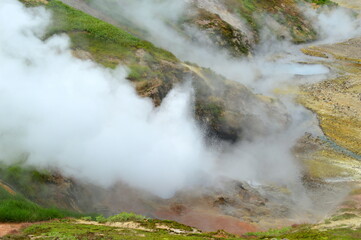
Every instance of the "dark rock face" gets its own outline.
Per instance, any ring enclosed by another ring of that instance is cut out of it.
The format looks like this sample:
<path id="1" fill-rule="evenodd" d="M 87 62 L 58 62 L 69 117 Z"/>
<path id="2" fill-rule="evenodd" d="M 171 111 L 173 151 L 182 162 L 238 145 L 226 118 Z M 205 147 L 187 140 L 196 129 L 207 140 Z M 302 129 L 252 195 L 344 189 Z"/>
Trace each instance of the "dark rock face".
<path id="1" fill-rule="evenodd" d="M 187 19 L 183 24 L 183 29 L 190 26 L 200 30 L 203 34 L 209 38 L 210 42 L 221 49 L 227 50 L 230 55 L 234 57 L 238 57 L 246 55 L 250 52 L 253 46 L 247 38 L 244 32 L 239 29 L 237 29 L 224 20 L 218 15 L 199 8 L 194 11 L 189 15 Z M 196 42 L 199 42 L 199 39 L 191 39 Z"/>

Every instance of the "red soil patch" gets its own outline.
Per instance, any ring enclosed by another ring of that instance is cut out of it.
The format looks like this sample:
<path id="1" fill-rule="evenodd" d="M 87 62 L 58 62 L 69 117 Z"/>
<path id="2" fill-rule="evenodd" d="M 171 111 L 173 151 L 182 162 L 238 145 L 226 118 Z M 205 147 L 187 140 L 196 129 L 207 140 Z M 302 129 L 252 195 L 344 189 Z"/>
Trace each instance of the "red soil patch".
<path id="1" fill-rule="evenodd" d="M 169 209 L 164 209 L 156 212 L 157 217 L 165 219 L 173 220 L 181 223 L 187 225 L 194 227 L 206 232 L 212 232 L 220 230 L 223 230 L 229 233 L 238 235 L 242 235 L 249 232 L 256 232 L 261 230 L 254 225 L 246 222 L 243 222 L 236 218 L 229 216 L 219 215 L 215 213 L 198 210 L 188 210 L 181 213 L 183 214 L 177 214 Z"/>
<path id="2" fill-rule="evenodd" d="M 19 231 L 33 224 L 31 223 L 0 223 L 0 237 L 2 237 L 9 234 L 15 234 L 21 232 Z"/>
<path id="3" fill-rule="evenodd" d="M 8 186 L 0 180 L 0 187 L 4 189 L 11 194 L 14 195 L 16 194 L 14 190 L 13 190 Z"/>

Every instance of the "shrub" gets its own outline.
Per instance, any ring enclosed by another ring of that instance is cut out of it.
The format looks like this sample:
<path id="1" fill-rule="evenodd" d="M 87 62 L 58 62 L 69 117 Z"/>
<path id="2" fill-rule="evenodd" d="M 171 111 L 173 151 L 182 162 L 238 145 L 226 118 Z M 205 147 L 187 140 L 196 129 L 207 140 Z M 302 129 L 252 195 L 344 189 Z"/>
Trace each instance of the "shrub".
<path id="1" fill-rule="evenodd" d="M 104 216 L 100 215 L 96 217 L 95 220 L 100 223 L 104 223 L 108 221 L 107 220 Z"/>
<path id="2" fill-rule="evenodd" d="M 138 214 L 132 213 L 123 212 L 117 215 L 112 216 L 107 219 L 110 222 L 117 222 L 134 221 L 141 221 L 146 219 L 146 217 L 141 215 L 136 215 Z"/>

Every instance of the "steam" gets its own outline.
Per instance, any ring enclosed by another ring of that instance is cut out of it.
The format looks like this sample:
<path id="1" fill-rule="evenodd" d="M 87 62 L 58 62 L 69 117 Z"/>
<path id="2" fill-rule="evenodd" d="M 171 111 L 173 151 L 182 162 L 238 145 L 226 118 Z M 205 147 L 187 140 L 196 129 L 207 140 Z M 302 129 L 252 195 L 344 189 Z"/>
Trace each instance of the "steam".
<path id="1" fill-rule="evenodd" d="M 58 168 L 66 175 L 88 180 L 107 187 L 118 181 L 125 182 L 134 187 L 146 190 L 165 198 L 172 196 L 177 190 L 211 181 L 219 177 L 230 177 L 238 180 L 262 182 L 293 183 L 299 179 L 299 171 L 289 152 L 290 147 L 299 135 L 295 134 L 283 133 L 276 137 L 272 135 L 268 137 L 250 142 L 243 142 L 238 145 L 220 148 L 205 145 L 202 131 L 197 125 L 192 115 L 193 105 L 192 91 L 189 84 L 185 84 L 172 90 L 157 109 L 149 99 L 140 98 L 126 79 L 127 73 L 125 68 L 120 66 L 115 70 L 105 69 L 95 63 L 74 58 L 71 54 L 68 37 L 64 35 L 55 36 L 45 41 L 40 39 L 52 16 L 43 8 L 25 9 L 18 1 L 6 0 L 0 3 L 0 28 L 2 32 L 0 39 L 0 62 L 1 66 L 0 97 L 0 158 L 5 161 L 12 161 L 24 153 L 28 154 L 27 164 L 43 167 Z M 6 20 L 9 15 L 18 17 L 10 22 Z M 253 114 L 264 114 L 255 110 Z"/>
<path id="2" fill-rule="evenodd" d="M 168 50 L 177 56 L 181 60 L 195 63 L 200 66 L 210 68 L 214 71 L 230 79 L 238 81 L 259 93 L 270 95 L 275 88 L 291 83 L 291 81 L 295 75 L 323 75 L 328 73 L 328 69 L 321 65 L 306 65 L 297 63 L 305 60 L 304 55 L 299 51 L 300 47 L 294 45 L 287 41 L 281 41 L 272 34 L 269 29 L 264 29 L 262 36 L 262 41 L 251 58 L 237 59 L 230 57 L 229 52 L 214 45 L 211 39 L 202 31 L 192 26 L 186 25 L 184 27 L 185 34 L 180 33 L 178 29 L 174 28 L 179 22 L 192 8 L 192 4 L 196 4 L 200 7 L 217 13 L 239 30 L 245 33 L 251 42 L 253 37 L 248 28 L 243 22 L 235 23 L 233 19 L 240 18 L 227 11 L 225 7 L 218 1 L 214 0 L 206 1 L 186 0 L 188 1 L 177 1 L 167 0 L 163 1 L 151 0 L 137 0 L 133 1 L 123 0 L 107 0 L 101 1 L 93 0 L 89 2 L 93 7 L 99 9 L 118 21 L 123 22 L 125 17 L 134 27 L 144 30 L 146 39 L 158 46 Z"/>
<path id="3" fill-rule="evenodd" d="M 187 84 L 172 90 L 159 108 L 154 108 L 150 100 L 138 97 L 132 86 L 125 79 L 127 74 L 123 66 L 113 71 L 105 69 L 89 61 L 83 61 L 72 57 L 67 36 L 55 36 L 43 42 L 39 39 L 50 19 L 49 13 L 42 8 L 26 9 L 15 0 L 5 0 L 0 2 L 0 28 L 2 33 L 0 37 L 0 90 L 1 94 L 0 99 L 0 157 L 4 160 L 11 160 L 21 153 L 29 153 L 27 164 L 46 167 L 56 167 L 62 170 L 65 174 L 87 179 L 107 187 L 117 181 L 124 181 L 135 187 L 145 189 L 163 197 L 169 197 L 177 190 L 195 182 L 204 168 L 204 163 L 209 157 L 203 142 L 202 132 L 198 129 L 192 115 L 192 92 Z M 8 21 L 9 16 L 16 16 L 12 21 Z"/>
<path id="4" fill-rule="evenodd" d="M 320 43 L 326 44 L 339 42 L 347 40 L 361 35 L 361 22 L 360 11 L 353 10 L 339 7 L 335 8 L 321 7 L 323 8 L 317 9 L 306 8 L 305 11 L 306 15 L 314 25 L 320 35 Z"/>
<path id="5" fill-rule="evenodd" d="M 0 159 L 11 161 L 24 152 L 28 154 L 27 163 L 38 166 L 59 168 L 66 174 L 108 186 L 118 181 L 123 181 L 134 187 L 144 189 L 162 197 L 171 197 L 177 190 L 194 185 L 203 184 L 215 178 L 226 177 L 239 180 L 259 182 L 273 182 L 292 185 L 299 184 L 300 170 L 290 151 L 296 140 L 306 132 L 313 131 L 314 117 L 286 96 L 281 99 L 292 119 L 291 124 L 283 131 L 272 131 L 269 135 L 242 142 L 232 146 L 206 146 L 202 131 L 193 118 L 193 94 L 189 83 L 179 86 L 172 90 L 157 109 L 149 99 L 140 98 L 126 79 L 127 69 L 120 66 L 115 70 L 105 69 L 90 61 L 76 59 L 71 54 L 68 37 L 64 35 L 55 36 L 45 41 L 39 40 L 52 16 L 43 8 L 26 9 L 15 0 L 1 0 L 0 5 L 0 133 Z M 173 52 L 179 58 L 210 68 L 232 80 L 236 80 L 261 93 L 272 95 L 275 88 L 288 84 L 300 83 L 295 75 L 311 75 L 304 81 L 319 81 L 329 70 L 321 65 L 308 65 L 298 64 L 305 59 L 299 52 L 299 48 L 287 42 L 279 42 L 275 39 L 260 44 L 252 58 L 244 59 L 230 58 L 228 52 L 216 48 L 208 38 L 199 29 L 187 28 L 188 34 L 201 40 L 198 44 L 181 35 L 170 26 L 178 21 L 188 9 L 188 1 L 168 1 L 144 0 L 132 1 L 120 0 L 116 2 L 108 0 L 92 2 L 100 5 L 114 17 L 120 14 L 145 31 L 148 40 Z M 270 122 L 264 114 L 255 109 L 253 114 L 258 115 L 271 129 L 279 125 Z M 322 20 L 319 26 L 327 33 L 329 28 Z M 346 37 L 351 31 L 346 29 L 343 34 L 334 35 Z M 269 39 L 266 29 L 263 37 Z M 324 36 L 333 40 L 333 35 Z M 9 21 L 9 16 L 17 16 Z"/>

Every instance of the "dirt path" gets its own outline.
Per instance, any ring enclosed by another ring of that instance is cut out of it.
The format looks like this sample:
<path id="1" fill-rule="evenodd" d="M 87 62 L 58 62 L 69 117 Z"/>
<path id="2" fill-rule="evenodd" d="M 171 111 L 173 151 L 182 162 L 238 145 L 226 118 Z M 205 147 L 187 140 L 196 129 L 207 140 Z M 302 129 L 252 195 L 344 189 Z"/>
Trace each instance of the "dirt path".
<path id="1" fill-rule="evenodd" d="M 2 237 L 9 234 L 14 234 L 18 233 L 24 228 L 28 227 L 34 223 L 0 223 L 0 237 Z"/>

